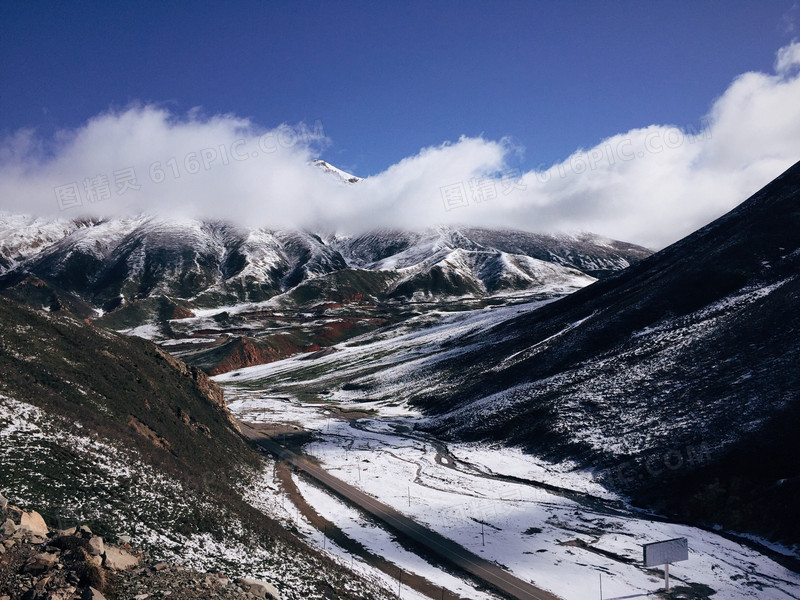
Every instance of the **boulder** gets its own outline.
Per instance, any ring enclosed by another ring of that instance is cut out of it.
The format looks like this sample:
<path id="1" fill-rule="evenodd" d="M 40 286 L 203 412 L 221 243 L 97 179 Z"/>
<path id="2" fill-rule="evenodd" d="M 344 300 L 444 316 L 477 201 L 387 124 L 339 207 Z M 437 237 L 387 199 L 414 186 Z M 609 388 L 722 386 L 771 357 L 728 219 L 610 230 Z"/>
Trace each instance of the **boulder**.
<path id="1" fill-rule="evenodd" d="M 7 519 L 0 528 L 0 535 L 7 537 L 13 535 L 16 531 L 17 527 L 11 519 Z"/>
<path id="2" fill-rule="evenodd" d="M 48 546 L 64 551 L 73 551 L 79 548 L 83 548 L 89 551 L 89 541 L 77 536 L 69 535 L 57 535 L 49 541 Z"/>
<path id="3" fill-rule="evenodd" d="M 93 556 L 89 555 L 87 559 L 87 563 L 91 565 L 93 565 L 99 568 L 103 567 L 103 556 Z"/>
<path id="4" fill-rule="evenodd" d="M 39 575 L 53 568 L 58 562 L 58 557 L 56 554 L 46 553 L 41 553 L 30 558 L 23 567 L 23 572 L 34 576 Z"/>
<path id="5" fill-rule="evenodd" d="M 276 588 L 271 584 L 267 582 L 253 579 L 241 578 L 236 581 L 244 590 L 260 598 L 271 600 L 281 600 L 280 595 Z"/>
<path id="6" fill-rule="evenodd" d="M 139 558 L 127 551 L 111 547 L 105 548 L 104 561 L 104 566 L 110 569 L 120 571 L 126 571 L 139 565 Z"/>
<path id="7" fill-rule="evenodd" d="M 104 545 L 103 538 L 98 536 L 94 536 L 89 539 L 88 544 L 88 549 L 90 553 L 95 556 L 99 556 L 103 554 L 105 550 Z"/>
<path id="8" fill-rule="evenodd" d="M 33 536 L 37 536 L 43 538 L 47 537 L 49 530 L 42 516 L 37 511 L 31 511 L 29 512 L 23 512 L 20 518 L 20 523 L 19 528 L 29 533 Z"/>
<path id="9" fill-rule="evenodd" d="M 102 593 L 92 587 L 87 587 L 83 589 L 79 600 L 106 600 Z"/>
<path id="10" fill-rule="evenodd" d="M 8 505 L 8 501 L 1 493 L 0 495 L 0 510 L 5 510 Z"/>
<path id="11" fill-rule="evenodd" d="M 68 587 L 47 593 L 44 597 L 47 600 L 74 600 L 76 590 L 75 586 L 68 586 Z"/>
<path id="12" fill-rule="evenodd" d="M 12 519 L 15 524 L 19 524 L 20 518 L 23 513 L 22 509 L 18 507 L 13 505 L 9 505 L 6 509 L 6 511 L 8 518 Z"/>

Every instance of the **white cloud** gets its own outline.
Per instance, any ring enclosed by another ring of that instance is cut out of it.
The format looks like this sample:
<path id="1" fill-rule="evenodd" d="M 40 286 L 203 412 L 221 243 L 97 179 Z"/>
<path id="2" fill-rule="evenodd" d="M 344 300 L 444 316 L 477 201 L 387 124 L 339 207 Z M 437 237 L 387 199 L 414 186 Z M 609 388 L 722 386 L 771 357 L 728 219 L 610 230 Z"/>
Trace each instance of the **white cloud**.
<path id="1" fill-rule="evenodd" d="M 800 42 L 795 42 L 782 48 L 778 51 L 775 65 L 775 69 L 778 74 L 783 75 L 800 66 Z"/>
<path id="2" fill-rule="evenodd" d="M 703 125 L 692 131 L 668 125 L 651 125 L 616 135 L 555 165 L 502 179 L 498 174 L 507 170 L 506 159 L 516 151 L 507 142 L 465 137 L 455 142 L 428 148 L 355 185 L 340 185 L 334 178 L 309 164 L 327 142 L 319 123 L 267 130 L 234 115 L 201 116 L 195 110 L 183 119 L 155 106 L 139 106 L 99 115 L 77 130 L 62 132 L 47 141 L 26 130 L 5 139 L 0 147 L 0 207 L 6 211 L 67 216 L 142 211 L 227 219 L 261 227 L 322 226 L 347 232 L 376 226 L 421 227 L 442 223 L 505 226 L 539 231 L 584 230 L 660 248 L 721 215 L 800 159 L 800 44 L 794 43 L 778 51 L 774 74 L 746 73 L 740 76 L 713 103 Z M 75 183 L 79 189 L 83 205 L 59 211 L 57 190 L 62 204 L 72 199 L 63 187 Z M 132 168 L 141 189 L 118 193 L 117 184 Z M 94 203 L 88 203 L 85 181 L 110 197 Z"/>

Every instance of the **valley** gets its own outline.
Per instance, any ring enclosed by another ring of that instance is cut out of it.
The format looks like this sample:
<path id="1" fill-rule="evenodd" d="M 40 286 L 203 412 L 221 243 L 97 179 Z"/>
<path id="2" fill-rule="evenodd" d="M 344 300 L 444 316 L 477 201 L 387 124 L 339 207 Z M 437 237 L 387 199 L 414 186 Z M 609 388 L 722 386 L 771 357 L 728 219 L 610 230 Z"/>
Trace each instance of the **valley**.
<path id="1" fill-rule="evenodd" d="M 274 442 L 295 448 L 336 477 L 513 574 L 563 598 L 596 597 L 601 576 L 605 598 L 646 597 L 658 589 L 662 573 L 641 565 L 641 543 L 684 536 L 690 539 L 690 561 L 671 566 L 673 585 L 682 598 L 800 598 L 800 576 L 755 550 L 713 532 L 677 524 L 632 508 L 624 498 L 607 490 L 589 469 L 577 468 L 574 463 L 548 463 L 514 449 L 478 443 L 445 443 L 415 429 L 422 415 L 408 407 L 385 401 L 358 403 L 301 400 L 288 394 L 254 390 L 252 383 L 238 385 L 233 377 L 224 384 L 234 415 L 255 427 L 266 424 Z M 400 537 L 331 492 L 296 472 L 291 478 L 303 501 L 350 539 L 404 571 L 414 573 L 440 585 L 448 598 L 494 598 L 494 593 L 439 561 L 421 556 Z M 353 554 L 335 543 L 294 508 L 292 494 L 280 487 L 281 516 L 300 530 L 309 541 L 346 562 Z M 420 595 L 406 586 L 402 598 L 427 598 L 439 596 Z"/>

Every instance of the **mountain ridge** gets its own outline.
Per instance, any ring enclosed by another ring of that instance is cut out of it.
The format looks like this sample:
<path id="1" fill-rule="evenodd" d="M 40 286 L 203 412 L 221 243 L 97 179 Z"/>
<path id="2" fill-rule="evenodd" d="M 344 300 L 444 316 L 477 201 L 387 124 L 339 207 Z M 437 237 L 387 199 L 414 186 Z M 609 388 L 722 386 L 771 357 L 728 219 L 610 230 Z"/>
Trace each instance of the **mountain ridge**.
<path id="1" fill-rule="evenodd" d="M 0 293 L 38 309 L 67 312 L 111 328 L 159 340 L 196 337 L 196 331 L 219 331 L 210 346 L 191 345 L 202 354 L 194 358 L 191 351 L 181 356 L 212 372 L 284 357 L 286 352 L 313 351 L 364 330 L 336 324 L 343 318 L 364 324 L 385 324 L 381 310 L 392 319 L 401 318 L 409 302 L 423 310 L 460 303 L 510 302 L 519 294 L 564 294 L 594 282 L 596 277 L 624 268 L 650 254 L 646 249 L 586 234 L 578 236 L 514 233 L 515 247 L 497 248 L 510 232 L 440 226 L 422 231 L 378 230 L 351 237 L 297 230 L 254 229 L 223 222 L 140 215 L 131 218 L 50 222 L 19 217 L 0 218 L 0 252 L 7 266 L 0 274 Z M 219 314 L 250 304 L 247 328 L 225 326 L 223 317 L 212 324 L 200 319 L 195 328 L 187 319 L 217 308 Z M 282 328 L 262 317 L 268 312 L 289 315 L 288 311 L 311 311 L 329 324 L 321 329 L 308 328 L 290 318 Z M 272 334 L 288 331 L 294 339 L 286 343 Z M 217 345 L 228 348 L 223 352 L 212 349 Z"/>

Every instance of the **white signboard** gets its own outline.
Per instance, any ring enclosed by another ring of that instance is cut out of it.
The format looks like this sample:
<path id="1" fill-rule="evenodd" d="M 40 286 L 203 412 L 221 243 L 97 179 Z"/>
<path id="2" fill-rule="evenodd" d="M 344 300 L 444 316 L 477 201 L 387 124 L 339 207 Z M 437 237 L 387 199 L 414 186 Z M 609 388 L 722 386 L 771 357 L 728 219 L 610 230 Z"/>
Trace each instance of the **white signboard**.
<path id="1" fill-rule="evenodd" d="M 677 538 L 669 540 L 647 544 L 643 545 L 645 567 L 649 567 L 667 564 L 679 561 L 688 560 L 688 538 Z"/>

